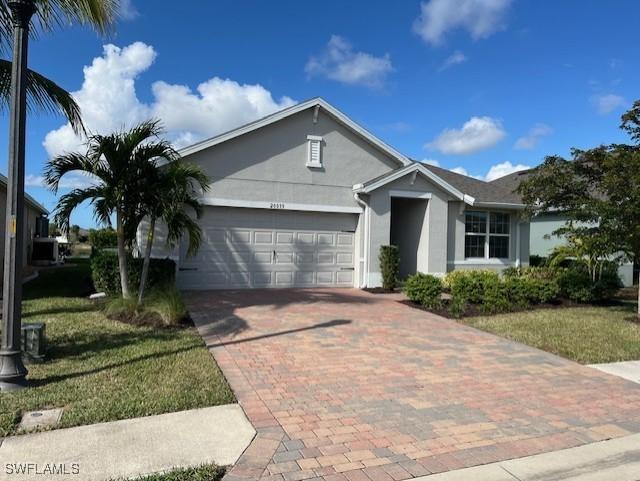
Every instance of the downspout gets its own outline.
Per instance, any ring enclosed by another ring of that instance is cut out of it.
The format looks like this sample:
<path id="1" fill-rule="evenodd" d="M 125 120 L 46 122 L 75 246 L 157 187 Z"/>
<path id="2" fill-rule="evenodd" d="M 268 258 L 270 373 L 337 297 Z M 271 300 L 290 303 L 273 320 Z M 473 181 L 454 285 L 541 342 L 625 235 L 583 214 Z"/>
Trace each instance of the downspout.
<path id="1" fill-rule="evenodd" d="M 354 198 L 359 205 L 363 208 L 363 223 L 364 239 L 363 260 L 364 260 L 362 268 L 363 271 L 362 276 L 362 280 L 360 283 L 360 288 L 366 288 L 367 284 L 369 269 L 369 208 L 366 202 L 359 197 L 359 193 L 354 193 Z"/>
<path id="2" fill-rule="evenodd" d="M 521 267 L 521 239 L 520 241 L 521 235 L 521 224 L 520 220 L 516 220 L 516 256 L 515 265 L 517 268 Z"/>

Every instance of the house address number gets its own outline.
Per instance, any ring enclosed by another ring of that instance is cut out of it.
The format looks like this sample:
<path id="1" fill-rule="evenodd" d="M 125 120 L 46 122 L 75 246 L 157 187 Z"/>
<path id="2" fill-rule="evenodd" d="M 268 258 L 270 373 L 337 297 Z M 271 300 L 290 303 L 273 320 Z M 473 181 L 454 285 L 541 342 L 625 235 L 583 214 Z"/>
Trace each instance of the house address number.
<path id="1" fill-rule="evenodd" d="M 285 204 L 283 203 L 271 202 L 270 205 L 270 209 L 285 209 Z"/>

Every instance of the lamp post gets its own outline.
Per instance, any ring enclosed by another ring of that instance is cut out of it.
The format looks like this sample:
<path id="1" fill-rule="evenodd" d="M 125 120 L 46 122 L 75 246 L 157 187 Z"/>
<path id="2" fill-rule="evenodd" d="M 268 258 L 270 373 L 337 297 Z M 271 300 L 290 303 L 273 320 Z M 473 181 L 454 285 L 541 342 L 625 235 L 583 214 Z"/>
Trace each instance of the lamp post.
<path id="1" fill-rule="evenodd" d="M 22 361 L 21 343 L 22 291 L 22 273 L 24 230 L 24 183 L 25 159 L 26 97 L 27 58 L 28 44 L 29 22 L 36 10 L 34 0 L 9 0 L 8 6 L 12 13 L 13 25 L 13 54 L 12 65 L 9 146 L 9 159 L 7 197 L 2 314 L 2 335 L 0 349 L 0 391 L 10 391 L 25 388 L 27 371 Z"/>

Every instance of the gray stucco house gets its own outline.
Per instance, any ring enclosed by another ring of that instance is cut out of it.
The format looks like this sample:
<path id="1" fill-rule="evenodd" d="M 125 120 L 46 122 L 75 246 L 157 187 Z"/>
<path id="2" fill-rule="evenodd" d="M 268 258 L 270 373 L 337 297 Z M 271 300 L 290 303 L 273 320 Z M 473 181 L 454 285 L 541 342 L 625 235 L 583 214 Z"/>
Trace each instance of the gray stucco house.
<path id="1" fill-rule="evenodd" d="M 547 257 L 557 247 L 565 244 L 566 240 L 564 238 L 552 235 L 554 231 L 564 226 L 569 218 L 561 213 L 547 213 L 534 217 L 530 222 L 530 255 L 534 256 Z M 530 170 L 525 170 L 502 177 L 490 183 L 498 189 L 505 190 L 513 192 L 529 174 Z M 624 287 L 632 287 L 636 278 L 634 274 L 634 264 L 631 262 L 625 262 L 618 267 L 618 274 Z"/>
<path id="2" fill-rule="evenodd" d="M 202 167 L 212 180 L 211 189 L 201 198 L 206 210 L 200 220 L 204 234 L 203 246 L 195 257 L 187 257 L 183 248 L 168 253 L 159 241 L 154 256 L 170 256 L 178 262 L 178 285 L 186 289 L 337 286 L 354 287 L 374 287 L 382 285 L 378 256 L 380 246 L 393 243 L 399 246 L 402 259 L 401 277 L 419 271 L 440 276 L 453 269 L 487 268 L 496 269 L 529 263 L 529 224 L 518 216 L 523 207 L 516 195 L 485 182 L 411 160 L 367 131 L 322 99 L 314 98 L 224 134 L 181 149 L 183 158 Z"/>

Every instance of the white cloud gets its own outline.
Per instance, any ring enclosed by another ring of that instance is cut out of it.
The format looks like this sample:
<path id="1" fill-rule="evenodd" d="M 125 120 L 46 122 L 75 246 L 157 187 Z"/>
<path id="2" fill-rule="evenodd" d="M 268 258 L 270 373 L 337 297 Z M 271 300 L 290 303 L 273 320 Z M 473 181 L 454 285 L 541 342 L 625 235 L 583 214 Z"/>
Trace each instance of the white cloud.
<path id="1" fill-rule="evenodd" d="M 442 72 L 452 66 L 461 64 L 467 61 L 469 59 L 460 51 L 456 51 L 446 59 L 440 67 L 438 71 Z"/>
<path id="2" fill-rule="evenodd" d="M 542 138 L 552 134 L 553 133 L 553 129 L 547 125 L 542 123 L 538 123 L 531 128 L 525 136 L 518 138 L 513 148 L 520 150 L 531 150 L 535 148 Z"/>
<path id="3" fill-rule="evenodd" d="M 391 61 L 389 54 L 379 57 L 363 52 L 354 51 L 353 47 L 346 39 L 334 34 L 330 39 L 324 52 L 319 56 L 310 57 L 305 67 L 305 72 L 311 77 L 320 75 L 349 85 L 362 85 L 369 88 L 381 88 L 384 84 L 388 75 L 394 70 Z"/>
<path id="4" fill-rule="evenodd" d="M 473 39 L 480 39 L 488 37 L 503 27 L 506 14 L 512 0 L 430 0 L 421 4 L 421 14 L 414 23 L 414 31 L 427 42 L 434 45 L 440 44 L 448 31 L 456 29 L 463 29 L 469 32 Z"/>
<path id="5" fill-rule="evenodd" d="M 440 165 L 441 165 L 439 161 L 434 159 L 423 159 L 421 162 L 426 164 L 435 166 L 436 167 L 440 167 Z"/>
<path id="6" fill-rule="evenodd" d="M 600 114 L 605 115 L 610 113 L 626 105 L 627 103 L 626 99 L 620 95 L 612 94 L 599 94 L 591 97 L 591 102 L 592 104 Z"/>
<path id="7" fill-rule="evenodd" d="M 473 117 L 463 125 L 461 129 L 446 129 L 433 141 L 425 145 L 426 148 L 433 148 L 445 154 L 463 155 L 472 153 L 487 149 L 495 145 L 503 139 L 506 134 L 502 126 L 500 121 L 486 116 L 481 117 Z"/>
<path id="8" fill-rule="evenodd" d="M 132 20 L 138 17 L 139 13 L 131 0 L 120 0 L 119 5 L 119 17 L 125 20 Z"/>
<path id="9" fill-rule="evenodd" d="M 232 80 L 214 77 L 198 85 L 195 92 L 185 85 L 174 85 L 159 81 L 152 83 L 153 100 L 147 104 L 139 100 L 135 86 L 136 78 L 151 67 L 156 57 L 156 53 L 152 46 L 137 42 L 123 48 L 106 45 L 102 56 L 94 59 L 91 65 L 84 68 L 84 81 L 81 89 L 72 94 L 81 108 L 85 124 L 91 132 L 108 133 L 153 117 L 160 118 L 167 130 L 167 136 L 179 148 L 206 137 L 215 135 L 294 104 L 288 96 L 274 101 L 270 92 L 260 85 L 242 85 Z M 43 144 L 50 157 L 64 152 L 79 150 L 84 140 L 76 136 L 67 124 L 46 134 Z"/>
<path id="10" fill-rule="evenodd" d="M 513 165 L 511 162 L 507 161 L 502 163 L 491 166 L 488 172 L 484 178 L 488 182 L 510 174 L 516 172 L 530 169 L 531 167 L 527 165 L 521 164 Z"/>

